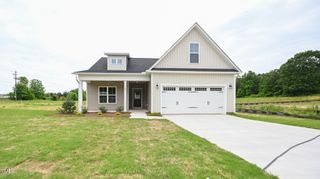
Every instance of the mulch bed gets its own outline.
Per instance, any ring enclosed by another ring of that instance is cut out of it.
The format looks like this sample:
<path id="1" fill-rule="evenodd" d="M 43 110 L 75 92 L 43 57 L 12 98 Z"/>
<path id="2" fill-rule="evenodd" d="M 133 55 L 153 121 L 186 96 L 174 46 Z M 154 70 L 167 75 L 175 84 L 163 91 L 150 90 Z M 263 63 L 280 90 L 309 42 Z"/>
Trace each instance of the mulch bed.
<path id="1" fill-rule="evenodd" d="M 77 116 L 92 117 L 108 117 L 121 116 L 128 117 L 130 116 L 130 112 L 121 112 L 121 114 L 120 115 L 116 115 L 115 112 L 109 112 L 103 113 L 100 115 L 99 116 L 97 112 L 87 112 L 87 113 L 79 115 L 75 113 L 69 113 L 61 114 L 59 113 L 55 114 L 51 114 L 51 116 L 74 116 L 72 117 Z"/>

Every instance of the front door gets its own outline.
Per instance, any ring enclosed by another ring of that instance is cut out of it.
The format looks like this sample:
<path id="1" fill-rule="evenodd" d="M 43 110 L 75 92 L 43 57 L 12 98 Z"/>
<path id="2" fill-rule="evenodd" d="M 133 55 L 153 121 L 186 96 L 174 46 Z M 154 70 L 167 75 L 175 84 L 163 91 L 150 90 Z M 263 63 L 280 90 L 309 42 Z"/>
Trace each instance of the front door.
<path id="1" fill-rule="evenodd" d="M 133 104 L 133 108 L 142 108 L 142 88 L 133 88 L 132 91 L 132 97 L 133 99 L 132 98 Z"/>

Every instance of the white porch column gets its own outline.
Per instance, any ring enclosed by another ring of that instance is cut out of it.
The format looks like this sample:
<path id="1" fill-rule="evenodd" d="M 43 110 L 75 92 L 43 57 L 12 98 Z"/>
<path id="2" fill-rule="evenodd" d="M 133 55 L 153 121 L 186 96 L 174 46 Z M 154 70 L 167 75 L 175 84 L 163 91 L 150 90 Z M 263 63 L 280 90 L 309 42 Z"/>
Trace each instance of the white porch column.
<path id="1" fill-rule="evenodd" d="M 83 94 L 83 81 L 79 80 L 78 83 L 79 84 L 78 91 L 78 112 L 80 112 L 81 114 L 82 110 L 82 106 Z"/>
<path id="2" fill-rule="evenodd" d="M 124 83 L 124 91 L 123 89 L 124 95 L 123 93 L 124 99 L 124 107 L 123 105 L 124 112 L 127 112 L 127 81 L 123 81 Z"/>

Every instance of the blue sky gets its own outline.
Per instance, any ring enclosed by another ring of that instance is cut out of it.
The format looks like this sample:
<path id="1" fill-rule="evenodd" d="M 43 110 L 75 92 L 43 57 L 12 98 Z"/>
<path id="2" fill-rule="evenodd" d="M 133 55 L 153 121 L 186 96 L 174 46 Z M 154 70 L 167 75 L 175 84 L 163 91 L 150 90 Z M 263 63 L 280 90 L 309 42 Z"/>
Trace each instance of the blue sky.
<path id="1" fill-rule="evenodd" d="M 47 1 L 39 0 L 0 0 L 0 93 L 5 93 L 11 90 L 14 83 L 12 76 L 13 71 L 17 70 L 19 75 L 42 80 L 47 91 L 53 92 L 69 90 L 78 86 L 71 72 L 89 68 L 105 52 L 129 52 L 132 57 L 159 57 L 195 22 L 199 23 L 219 45 L 238 65 L 244 71 L 252 70 L 260 73 L 267 72 L 278 67 L 297 52 L 311 49 L 313 50 L 320 49 L 320 2 L 308 0 L 281 0 L 261 1 L 257 0 L 237 1 L 202 0 L 198 1 L 173 1 L 169 0 L 157 1 L 142 0 L 132 1 L 121 0 L 117 1 L 93 0 L 89 1 L 73 0 L 66 1 L 62 0 Z"/>

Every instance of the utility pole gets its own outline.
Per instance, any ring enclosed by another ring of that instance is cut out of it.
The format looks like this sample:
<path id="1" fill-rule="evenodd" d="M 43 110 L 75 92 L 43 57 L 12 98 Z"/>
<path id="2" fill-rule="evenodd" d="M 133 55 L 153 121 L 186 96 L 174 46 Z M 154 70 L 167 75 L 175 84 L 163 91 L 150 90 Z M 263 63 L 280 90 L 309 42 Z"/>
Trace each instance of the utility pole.
<path id="1" fill-rule="evenodd" d="M 12 74 L 14 75 L 15 85 L 14 90 L 15 96 L 15 100 L 17 100 L 17 88 L 16 90 L 17 81 L 18 77 L 17 79 L 17 71 L 16 71 Z"/>

